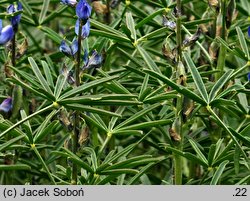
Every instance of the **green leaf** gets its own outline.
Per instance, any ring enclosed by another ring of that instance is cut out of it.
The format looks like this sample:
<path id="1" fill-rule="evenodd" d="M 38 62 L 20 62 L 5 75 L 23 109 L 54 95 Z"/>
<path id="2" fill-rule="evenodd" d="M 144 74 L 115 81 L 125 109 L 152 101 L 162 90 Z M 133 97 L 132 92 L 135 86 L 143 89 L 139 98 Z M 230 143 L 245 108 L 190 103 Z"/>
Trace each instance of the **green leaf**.
<path id="1" fill-rule="evenodd" d="M 43 159 L 41 155 L 35 146 L 33 147 L 32 148 L 39 160 L 43 167 L 43 168 L 47 174 L 53 184 L 57 184 L 56 183 L 54 179 L 53 176 L 50 171 L 48 166 Z"/>
<path id="2" fill-rule="evenodd" d="M 112 91 L 116 93 L 119 93 L 130 94 L 129 90 L 127 89 L 123 86 L 118 81 L 114 80 L 112 81 L 110 82 L 112 83 L 106 84 L 105 83 L 105 87 L 106 87 Z M 98 69 L 98 71 L 101 75 L 105 77 L 109 77 L 108 73 L 107 73 L 100 69 Z"/>
<path id="3" fill-rule="evenodd" d="M 211 90 L 209 94 L 209 102 L 212 102 L 216 96 L 219 91 L 222 90 L 223 85 L 227 82 L 228 82 L 233 71 L 231 70 L 228 71 L 224 74 L 223 75 L 215 84 Z"/>
<path id="4" fill-rule="evenodd" d="M 83 112 L 83 114 L 80 114 L 84 117 L 85 121 L 87 121 L 91 126 L 95 126 L 102 131 L 106 133 L 108 132 L 108 130 L 105 124 L 103 126 L 103 123 L 97 120 L 93 115 L 92 113 L 91 117 L 87 115 L 86 116 Z"/>
<path id="5" fill-rule="evenodd" d="M 249 53 L 248 46 L 246 42 L 245 37 L 241 29 L 239 28 L 241 27 L 236 27 L 236 29 L 240 43 L 242 49 L 244 53 L 248 60 L 250 59 Z"/>
<path id="6" fill-rule="evenodd" d="M 162 8 L 158 10 L 149 15 L 142 20 L 138 23 L 136 24 L 135 29 L 138 29 L 149 22 L 150 21 L 155 17 L 158 15 L 162 14 L 162 13 L 165 9 L 166 8 Z"/>
<path id="7" fill-rule="evenodd" d="M 72 162 L 77 164 L 78 165 L 82 168 L 90 172 L 90 173 L 94 173 L 93 169 L 85 162 L 79 158 L 79 157 L 68 150 L 64 149 L 63 150 L 65 151 L 54 151 L 51 153 L 59 156 L 62 156 L 70 159 L 71 161 L 72 159 Z"/>
<path id="8" fill-rule="evenodd" d="M 111 175 L 120 174 L 118 175 L 123 174 L 136 174 L 140 171 L 132 169 L 113 169 L 111 170 L 105 170 L 100 172 L 99 174 L 102 175 Z"/>
<path id="9" fill-rule="evenodd" d="M 209 149 L 208 158 L 208 165 L 211 167 L 213 163 L 215 157 L 216 149 L 216 145 L 214 144 L 212 144 Z"/>
<path id="10" fill-rule="evenodd" d="M 84 147 L 82 151 L 87 152 L 89 155 L 90 153 L 92 165 L 93 167 L 93 171 L 94 169 L 95 173 L 98 166 L 97 157 L 95 152 L 92 148 L 88 147 Z"/>
<path id="11" fill-rule="evenodd" d="M 65 107 L 66 108 L 75 110 L 79 111 L 83 111 L 87 112 L 96 113 L 102 115 L 112 116 L 119 117 L 121 118 L 121 114 L 120 116 L 119 114 L 108 111 L 101 109 L 88 106 L 80 104 L 68 104 L 64 105 Z"/>
<path id="12" fill-rule="evenodd" d="M 175 98 L 176 98 L 180 97 L 176 94 L 161 94 L 148 98 L 146 98 L 143 102 L 143 103 L 148 104 L 150 104 L 162 101 L 169 100 L 169 99 L 171 100 Z"/>
<path id="13" fill-rule="evenodd" d="M 148 127 L 152 127 L 156 126 L 155 127 L 163 125 L 167 125 L 173 122 L 172 120 L 164 119 L 162 120 L 158 120 L 146 122 L 135 124 L 128 126 L 123 127 L 118 130 L 118 131 L 121 130 L 136 130 L 143 129 Z M 114 132 L 116 131 L 115 129 Z"/>
<path id="14" fill-rule="evenodd" d="M 47 128 L 48 129 L 50 130 L 52 128 L 49 126 L 53 124 L 50 124 L 51 119 L 52 119 L 57 112 L 56 110 L 53 110 L 50 114 L 46 116 L 46 118 L 42 123 L 37 129 L 36 134 L 34 136 L 34 142 L 35 144 L 40 140 L 47 134 L 48 134 Z"/>
<path id="15" fill-rule="evenodd" d="M 185 158 L 189 160 L 197 163 L 205 167 L 208 167 L 208 164 L 201 159 L 195 155 L 188 152 L 183 152 L 175 148 L 171 147 L 166 147 L 166 150 L 171 151 L 175 154 L 177 154 L 184 157 Z"/>
<path id="16" fill-rule="evenodd" d="M 157 103 L 153 105 L 151 105 L 149 106 L 140 111 L 135 114 L 131 116 L 123 122 L 119 124 L 119 125 L 115 127 L 116 130 L 124 127 L 130 124 L 143 116 L 153 110 L 161 105 L 162 104 Z"/>
<path id="17" fill-rule="evenodd" d="M 50 68 L 49 67 L 47 63 L 48 62 L 46 62 L 42 60 L 41 63 L 43 67 L 43 70 L 45 74 L 46 79 L 49 85 L 54 88 L 54 84 L 53 79 Z"/>
<path id="18" fill-rule="evenodd" d="M 50 88 L 47 82 L 43 76 L 39 68 L 36 63 L 32 57 L 29 57 L 28 59 L 33 71 L 35 74 L 38 80 L 39 80 L 45 91 L 49 92 L 50 94 L 54 94 L 53 93 Z"/>
<path id="19" fill-rule="evenodd" d="M 134 20 L 131 12 L 127 12 L 126 15 L 126 24 L 128 29 L 130 30 L 131 34 L 131 38 L 134 39 L 135 42 L 137 39 L 135 27 Z"/>
<path id="20" fill-rule="evenodd" d="M 205 163 L 208 164 L 208 162 L 206 158 L 197 145 L 195 141 L 194 142 L 191 138 L 189 139 L 188 140 L 195 151 L 200 159 Z"/>
<path id="21" fill-rule="evenodd" d="M 148 73 L 145 77 L 141 87 L 140 92 L 138 98 L 141 102 L 145 97 L 144 92 L 145 94 L 145 92 L 148 88 L 148 84 L 149 76 Z"/>
<path id="22" fill-rule="evenodd" d="M 9 165 L 0 165 L 0 170 L 2 171 L 6 171 L 21 170 L 31 170 L 31 167 L 25 164 L 17 164 L 11 165 L 7 164 Z"/>
<path id="23" fill-rule="evenodd" d="M 42 26 L 40 27 L 39 27 L 44 33 L 56 43 L 59 45 L 63 39 L 63 37 L 62 37 L 57 33 L 50 28 L 46 26 Z"/>
<path id="24" fill-rule="evenodd" d="M 27 136 L 31 145 L 33 142 L 33 140 L 32 129 L 29 121 L 25 121 L 27 122 L 24 122 L 25 133 Z M 22 119 L 28 118 L 27 117 L 26 112 L 23 110 L 20 111 L 21 115 Z"/>
<path id="25" fill-rule="evenodd" d="M 229 162 L 230 161 L 225 160 L 227 161 L 224 161 L 220 164 L 218 168 L 214 174 L 210 183 L 210 185 L 216 185 L 221 177 L 222 174 L 226 166 Z"/>
<path id="26" fill-rule="evenodd" d="M 135 176 L 131 178 L 127 184 L 127 185 L 131 185 L 135 184 L 135 182 L 153 166 L 157 163 L 153 162 L 151 163 L 150 163 L 141 169 Z"/>
<path id="27" fill-rule="evenodd" d="M 6 150 L 7 148 L 13 144 L 14 144 L 19 141 L 25 137 L 25 135 L 20 135 L 20 136 L 13 138 L 4 143 L 0 144 L 0 152 L 2 152 Z"/>
<path id="28" fill-rule="evenodd" d="M 43 24 L 41 23 L 43 22 L 45 18 L 49 7 L 50 1 L 51 0 L 43 0 L 43 5 L 40 13 L 39 20 L 39 24 Z"/>
<path id="29" fill-rule="evenodd" d="M 154 61 L 146 51 L 141 47 L 140 46 L 136 46 L 137 49 L 140 54 L 146 63 L 149 69 L 158 73 L 161 74 L 161 72 L 157 65 L 156 65 Z"/>
<path id="30" fill-rule="evenodd" d="M 36 13 L 35 13 L 31 7 L 30 7 L 29 3 L 25 0 L 20 0 L 20 1 L 22 4 L 22 6 L 26 13 L 30 16 L 34 23 L 34 24 L 38 25 L 39 24 Z"/>
<path id="31" fill-rule="evenodd" d="M 39 24 L 43 24 L 42 25 L 46 23 L 51 21 L 52 20 L 56 20 L 53 18 L 55 18 L 65 11 L 66 10 L 68 6 L 64 5 L 61 5 L 57 8 L 59 9 L 53 10 L 48 16 L 44 16 L 47 18 L 43 18 L 45 19 Z"/>
<path id="32" fill-rule="evenodd" d="M 90 89 L 97 86 L 109 81 L 110 81 L 117 78 L 119 76 L 112 76 L 105 78 L 101 78 L 90 82 L 75 88 L 67 92 L 60 97 L 59 100 L 62 100 L 66 98 L 74 96 Z"/>
<path id="33" fill-rule="evenodd" d="M 171 87 L 180 93 L 201 104 L 202 105 L 207 105 L 207 104 L 203 99 L 187 88 L 184 87 L 180 85 L 178 85 L 167 77 L 163 75 L 157 73 L 153 71 L 145 69 L 144 71 L 153 77 L 157 79 L 159 79 L 170 86 Z"/>
<path id="34" fill-rule="evenodd" d="M 55 98 L 57 101 L 60 96 L 64 86 L 67 80 L 66 76 L 65 76 L 61 74 L 62 75 L 59 75 L 57 79 L 55 88 L 54 93 Z"/>
<path id="35" fill-rule="evenodd" d="M 26 83 L 21 80 L 17 77 L 16 76 L 12 76 L 12 78 L 8 80 L 19 85 L 31 92 L 32 92 L 39 97 L 44 97 L 42 98 L 46 99 L 49 98 L 45 95 L 47 95 L 45 92 L 45 94 L 37 89 L 35 89 L 30 86 Z"/>
<path id="36" fill-rule="evenodd" d="M 196 86 L 202 97 L 206 102 L 207 103 L 209 103 L 208 95 L 206 89 L 206 88 L 198 71 L 196 67 L 190 57 L 188 53 L 184 52 L 183 55 L 186 62 L 191 72 L 191 74 L 195 83 Z"/>

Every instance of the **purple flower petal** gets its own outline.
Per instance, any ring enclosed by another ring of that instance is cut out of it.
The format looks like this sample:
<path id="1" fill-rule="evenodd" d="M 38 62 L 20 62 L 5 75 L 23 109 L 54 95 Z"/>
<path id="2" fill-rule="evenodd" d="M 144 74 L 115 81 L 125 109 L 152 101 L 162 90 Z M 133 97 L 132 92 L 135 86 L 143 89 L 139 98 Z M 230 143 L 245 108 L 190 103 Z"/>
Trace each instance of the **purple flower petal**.
<path id="1" fill-rule="evenodd" d="M 72 55 L 75 55 L 77 53 L 78 49 L 78 41 L 75 39 L 72 41 L 71 50 Z"/>
<path id="2" fill-rule="evenodd" d="M 83 39 L 84 39 L 89 36 L 90 30 L 90 21 L 88 20 L 85 25 L 82 26 L 82 33 L 81 35 Z M 80 22 L 79 18 L 76 22 L 75 28 L 75 32 L 78 36 L 79 30 L 79 26 Z"/>
<path id="3" fill-rule="evenodd" d="M 0 36 L 2 31 L 3 25 L 2 24 L 2 20 L 0 18 Z"/>
<path id="4" fill-rule="evenodd" d="M 250 37 L 250 25 L 248 28 L 248 37 Z"/>
<path id="5" fill-rule="evenodd" d="M 71 6 L 75 6 L 77 3 L 77 1 L 75 0 L 61 0 L 61 3 L 67 5 Z"/>
<path id="6" fill-rule="evenodd" d="M 63 40 L 60 45 L 59 50 L 67 56 L 70 56 L 71 54 L 71 50 L 69 46 L 69 44 L 68 46 L 64 40 Z"/>
<path id="7" fill-rule="evenodd" d="M 12 26 L 11 25 L 7 25 L 9 26 L 6 26 L 3 28 L 1 33 L 0 34 L 0 45 L 4 45 L 5 44 L 12 39 L 14 35 L 14 31 Z"/>
<path id="8" fill-rule="evenodd" d="M 4 100 L 3 101 L 0 105 L 0 111 L 2 111 L 6 113 L 10 111 L 12 108 L 12 98 L 10 97 Z"/>
<path id="9" fill-rule="evenodd" d="M 76 8 L 76 14 L 78 17 L 80 19 L 85 21 L 90 17 L 92 9 L 91 7 L 86 0 L 80 0 L 77 5 Z"/>
<path id="10" fill-rule="evenodd" d="M 12 14 L 18 11 L 21 11 L 22 9 L 22 5 L 19 1 L 18 4 L 16 6 L 12 4 L 8 6 L 7 11 L 7 13 Z M 21 14 L 19 14 L 17 15 L 12 17 L 11 19 L 11 23 L 15 31 L 17 31 L 18 25 L 20 22 L 21 18 Z"/>
<path id="11" fill-rule="evenodd" d="M 84 51 L 83 60 L 85 65 L 87 65 L 88 61 L 89 61 L 88 56 L 88 52 L 86 48 Z"/>
<path id="12" fill-rule="evenodd" d="M 83 68 L 84 69 L 88 69 L 92 68 L 99 67 L 99 66 L 102 62 L 102 56 L 99 54 L 98 53 L 95 49 L 92 53 L 92 54 L 87 63 Z"/>

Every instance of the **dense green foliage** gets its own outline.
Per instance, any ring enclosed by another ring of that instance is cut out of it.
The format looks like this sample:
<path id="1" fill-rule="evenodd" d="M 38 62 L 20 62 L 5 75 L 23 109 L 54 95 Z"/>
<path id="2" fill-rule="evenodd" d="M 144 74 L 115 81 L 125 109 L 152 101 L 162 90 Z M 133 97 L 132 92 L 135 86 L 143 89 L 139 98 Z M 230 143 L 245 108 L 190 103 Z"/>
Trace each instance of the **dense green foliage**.
<path id="1" fill-rule="evenodd" d="M 89 37 L 83 40 L 81 46 L 81 59 L 85 49 L 89 52 L 95 50 L 103 55 L 102 67 L 88 69 L 81 72 L 79 84 L 68 83 L 69 77 L 78 64 L 82 64 L 58 51 L 62 40 L 72 41 L 75 36 L 75 27 L 76 17 L 75 8 L 61 4 L 59 0 L 20 0 L 23 6 L 22 15 L 16 36 L 16 52 L 13 59 L 13 47 L 9 44 L 0 47 L 1 80 L 0 85 L 0 95 L 1 101 L 11 96 L 13 101 L 12 111 L 7 113 L 1 111 L 0 124 L 0 184 L 80 184 L 164 184 L 250 184 L 250 128 L 249 99 L 250 87 L 248 76 L 250 61 L 249 48 L 250 42 L 247 32 L 250 22 L 250 2 L 246 0 L 222 0 L 216 1 L 184 0 L 180 1 L 164 0 L 117 1 L 117 6 L 109 6 L 112 0 L 89 2 L 93 8 L 90 20 L 91 28 Z M 14 0 L 0 0 L 0 17 L 6 25 L 11 15 L 6 13 L 6 7 Z M 77 137 L 77 148 L 72 140 Z"/>

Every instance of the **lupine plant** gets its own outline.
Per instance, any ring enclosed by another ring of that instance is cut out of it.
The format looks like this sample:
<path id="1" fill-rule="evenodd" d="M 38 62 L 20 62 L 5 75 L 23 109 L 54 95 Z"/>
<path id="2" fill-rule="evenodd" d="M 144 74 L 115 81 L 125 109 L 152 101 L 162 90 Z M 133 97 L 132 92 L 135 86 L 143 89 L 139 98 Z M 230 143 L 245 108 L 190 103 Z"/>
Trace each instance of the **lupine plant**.
<path id="1" fill-rule="evenodd" d="M 250 184 L 250 115 L 249 111 L 250 71 L 250 2 L 231 0 L 210 0 L 206 1 L 182 0 L 131 1 L 127 0 L 1 0 L 0 5 L 0 61 L 1 65 L 0 84 L 0 184 L 47 184 L 128 185 L 137 184 L 152 185 L 156 184 L 171 185 L 191 184 L 195 185 L 240 184 Z"/>

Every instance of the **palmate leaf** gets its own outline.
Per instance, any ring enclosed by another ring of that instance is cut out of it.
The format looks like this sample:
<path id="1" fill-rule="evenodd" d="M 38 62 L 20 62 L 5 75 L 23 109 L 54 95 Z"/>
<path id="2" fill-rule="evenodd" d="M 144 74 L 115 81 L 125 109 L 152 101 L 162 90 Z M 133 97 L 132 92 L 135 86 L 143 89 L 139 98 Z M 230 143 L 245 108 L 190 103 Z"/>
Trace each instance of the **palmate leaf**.
<path id="1" fill-rule="evenodd" d="M 186 62 L 188 66 L 192 76 L 195 83 L 196 87 L 198 90 L 204 101 L 206 101 L 206 103 L 209 103 L 209 100 L 206 88 L 200 75 L 200 74 L 197 69 L 193 62 L 188 53 L 184 52 L 183 55 Z"/>
<path id="2" fill-rule="evenodd" d="M 42 23 L 44 20 L 47 14 L 47 12 L 49 8 L 50 0 L 44 0 L 43 3 L 43 4 L 39 17 L 39 21 L 38 19 L 39 23 L 39 24 L 43 24 Z"/>
<path id="3" fill-rule="evenodd" d="M 226 166 L 229 162 L 230 161 L 223 161 L 219 166 L 215 173 L 214 174 L 210 183 L 210 185 L 216 185 L 221 177 L 222 174 Z"/>
<path id="4" fill-rule="evenodd" d="M 137 36 L 136 33 L 134 20 L 131 12 L 127 12 L 126 15 L 126 24 L 128 29 L 130 30 L 131 34 L 131 38 L 135 41 L 137 40 Z"/>
<path id="5" fill-rule="evenodd" d="M 246 58 L 249 60 L 250 56 L 249 57 L 249 52 L 247 44 L 243 33 L 241 29 L 239 28 L 241 27 L 236 27 L 236 29 L 239 39 L 241 47 L 244 53 Z"/>
<path id="6" fill-rule="evenodd" d="M 78 94 L 83 93 L 83 92 L 95 87 L 96 87 L 104 83 L 112 80 L 118 78 L 118 76 L 109 76 L 111 77 L 101 78 L 97 80 L 92 81 L 88 83 L 85 83 L 85 84 L 78 87 L 76 87 L 72 89 L 71 90 L 66 92 L 67 93 L 62 94 L 58 100 L 59 101 L 60 101 L 67 98 L 72 97 Z"/>
<path id="7" fill-rule="evenodd" d="M 28 59 L 33 71 L 35 74 L 37 78 L 43 87 L 45 91 L 49 92 L 50 94 L 54 94 L 53 93 L 48 84 L 48 83 L 43 76 L 40 70 L 35 61 L 32 57 L 29 57 Z"/>
<path id="8" fill-rule="evenodd" d="M 177 84 L 171 80 L 167 77 L 163 75 L 157 73 L 153 71 L 145 69 L 144 71 L 154 78 L 159 79 L 174 89 L 178 92 L 197 102 L 204 106 L 208 103 L 196 94 L 190 90 L 189 89 Z"/>

